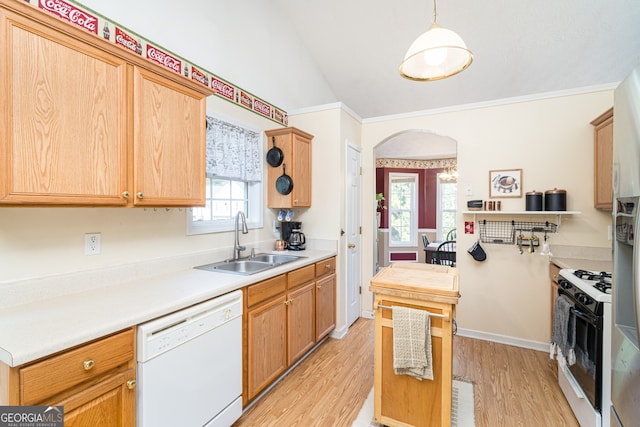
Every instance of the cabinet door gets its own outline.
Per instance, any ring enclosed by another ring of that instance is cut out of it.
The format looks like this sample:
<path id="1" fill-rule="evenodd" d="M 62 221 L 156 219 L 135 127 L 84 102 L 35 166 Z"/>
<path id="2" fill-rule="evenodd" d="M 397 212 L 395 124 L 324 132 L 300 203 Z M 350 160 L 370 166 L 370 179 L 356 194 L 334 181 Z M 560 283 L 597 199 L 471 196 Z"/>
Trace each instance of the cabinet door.
<path id="1" fill-rule="evenodd" d="M 287 304 L 288 310 L 288 363 L 291 365 L 315 345 L 315 282 L 311 282 L 295 291 L 288 294 Z"/>
<path id="2" fill-rule="evenodd" d="M 0 70 L 4 80 L 0 88 L 0 184 L 0 203 L 29 204 L 83 204 L 124 205 L 126 201 L 122 194 L 126 189 L 127 177 L 126 65 L 124 61 L 78 41 L 64 34 L 5 10 L 0 10 L 0 23 L 4 33 L 0 40 Z"/>
<path id="3" fill-rule="evenodd" d="M 311 139 L 295 134 L 294 133 L 292 147 L 292 176 L 294 183 L 294 188 L 291 197 L 291 207 L 311 207 Z"/>
<path id="4" fill-rule="evenodd" d="M 316 342 L 318 342 L 332 331 L 335 327 L 335 292 L 336 276 L 333 275 L 320 279 L 316 283 Z"/>
<path id="5" fill-rule="evenodd" d="M 191 206 L 205 206 L 205 158 L 206 154 L 205 131 L 206 99 L 204 95 L 144 69 L 134 68 L 134 98 L 133 102 L 134 114 L 134 196 L 134 205 Z"/>
<path id="6" fill-rule="evenodd" d="M 595 168 L 594 175 L 594 208 L 612 211 L 612 174 L 613 152 L 613 117 L 610 117 L 595 128 L 594 143 Z"/>
<path id="7" fill-rule="evenodd" d="M 283 164 L 278 167 L 268 167 L 267 171 L 268 179 L 267 207 L 273 208 L 311 207 L 311 144 L 313 136 L 296 128 L 290 127 L 265 131 L 270 149 L 274 140 L 276 146 L 282 150 L 284 158 Z M 285 195 L 279 193 L 276 188 L 276 181 L 285 172 L 291 177 L 293 182 L 293 189 L 289 194 Z"/>
<path id="8" fill-rule="evenodd" d="M 287 369 L 286 344 L 287 310 L 285 295 L 271 302 L 247 312 L 247 379 L 245 400 L 249 401 L 259 394 L 263 389 Z"/>
<path id="9" fill-rule="evenodd" d="M 136 423 L 136 412 L 135 369 L 126 372 L 111 376 L 95 385 L 54 405 L 64 405 L 65 414 L 64 415 L 65 427 L 103 426 L 108 427 L 134 427 Z"/>

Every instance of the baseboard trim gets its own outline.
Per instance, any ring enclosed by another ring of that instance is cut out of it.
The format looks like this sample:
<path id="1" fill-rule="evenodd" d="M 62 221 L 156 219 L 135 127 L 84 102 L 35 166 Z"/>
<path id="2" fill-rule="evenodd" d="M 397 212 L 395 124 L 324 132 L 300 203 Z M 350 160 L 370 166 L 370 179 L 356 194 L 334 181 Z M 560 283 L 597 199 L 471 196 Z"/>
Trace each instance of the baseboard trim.
<path id="1" fill-rule="evenodd" d="M 458 328 L 457 335 L 466 337 L 515 346 L 534 350 L 548 352 L 549 350 L 549 343 L 535 341 L 522 339 L 503 335 L 495 334 L 473 330 L 468 329 Z"/>
<path id="2" fill-rule="evenodd" d="M 335 329 L 328 335 L 332 338 L 337 339 L 341 339 L 347 334 L 348 330 L 348 326 L 342 326 L 342 327 L 338 329 L 338 328 Z"/>
<path id="3" fill-rule="evenodd" d="M 369 319 L 374 319 L 375 317 L 374 311 L 370 310 L 363 310 L 361 313 L 361 317 Z"/>

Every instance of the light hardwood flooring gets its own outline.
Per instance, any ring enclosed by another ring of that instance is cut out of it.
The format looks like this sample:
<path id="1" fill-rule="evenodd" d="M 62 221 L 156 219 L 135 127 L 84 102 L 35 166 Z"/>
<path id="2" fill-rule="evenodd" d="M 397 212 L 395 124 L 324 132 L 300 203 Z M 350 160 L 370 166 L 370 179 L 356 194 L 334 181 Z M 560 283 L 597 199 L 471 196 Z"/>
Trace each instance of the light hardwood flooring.
<path id="1" fill-rule="evenodd" d="M 293 370 L 268 393 L 253 406 L 235 423 L 233 427 L 273 426 L 284 427 L 303 426 L 350 427 L 373 385 L 373 320 L 361 318 L 352 325 L 347 334 L 342 340 L 329 339 Z M 550 360 L 547 353 L 463 337 L 454 336 L 453 374 L 467 379 L 474 383 L 476 427 L 517 426 L 579 426 L 558 385 L 554 361 Z"/>

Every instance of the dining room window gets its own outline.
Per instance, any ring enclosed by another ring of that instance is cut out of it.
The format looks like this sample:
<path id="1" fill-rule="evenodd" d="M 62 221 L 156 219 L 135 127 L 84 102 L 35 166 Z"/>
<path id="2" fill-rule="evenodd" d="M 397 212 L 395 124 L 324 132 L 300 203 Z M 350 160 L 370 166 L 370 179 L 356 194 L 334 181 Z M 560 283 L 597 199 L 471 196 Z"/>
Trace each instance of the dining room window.
<path id="1" fill-rule="evenodd" d="M 457 187 L 457 181 L 448 175 L 446 177 L 439 174 L 438 176 L 437 195 L 437 218 L 436 222 L 437 230 L 437 240 L 444 241 L 451 230 L 456 228 Z"/>
<path id="2" fill-rule="evenodd" d="M 389 245 L 394 247 L 409 246 L 417 246 L 417 198 L 418 174 L 410 173 L 391 173 L 389 176 Z"/>

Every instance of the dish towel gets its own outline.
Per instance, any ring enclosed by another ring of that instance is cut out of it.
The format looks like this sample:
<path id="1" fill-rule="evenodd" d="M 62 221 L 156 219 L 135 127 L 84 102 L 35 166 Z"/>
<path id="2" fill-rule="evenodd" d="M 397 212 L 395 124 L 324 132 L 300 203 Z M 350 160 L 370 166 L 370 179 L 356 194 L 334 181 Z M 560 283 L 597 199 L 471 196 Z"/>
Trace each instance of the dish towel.
<path id="1" fill-rule="evenodd" d="M 559 295 L 555 300 L 554 309 L 554 316 L 552 336 L 550 351 L 550 356 L 552 360 L 555 356 L 563 368 L 565 365 L 572 366 L 575 362 L 575 337 L 576 333 L 575 316 L 572 312 L 574 305 L 568 298 L 563 295 Z"/>
<path id="2" fill-rule="evenodd" d="M 394 369 L 395 374 L 400 375 L 411 375 L 421 380 L 426 379 L 433 380 L 431 335 L 430 326 L 430 317 L 428 312 L 424 310 L 393 306 L 392 309 L 393 331 Z"/>

